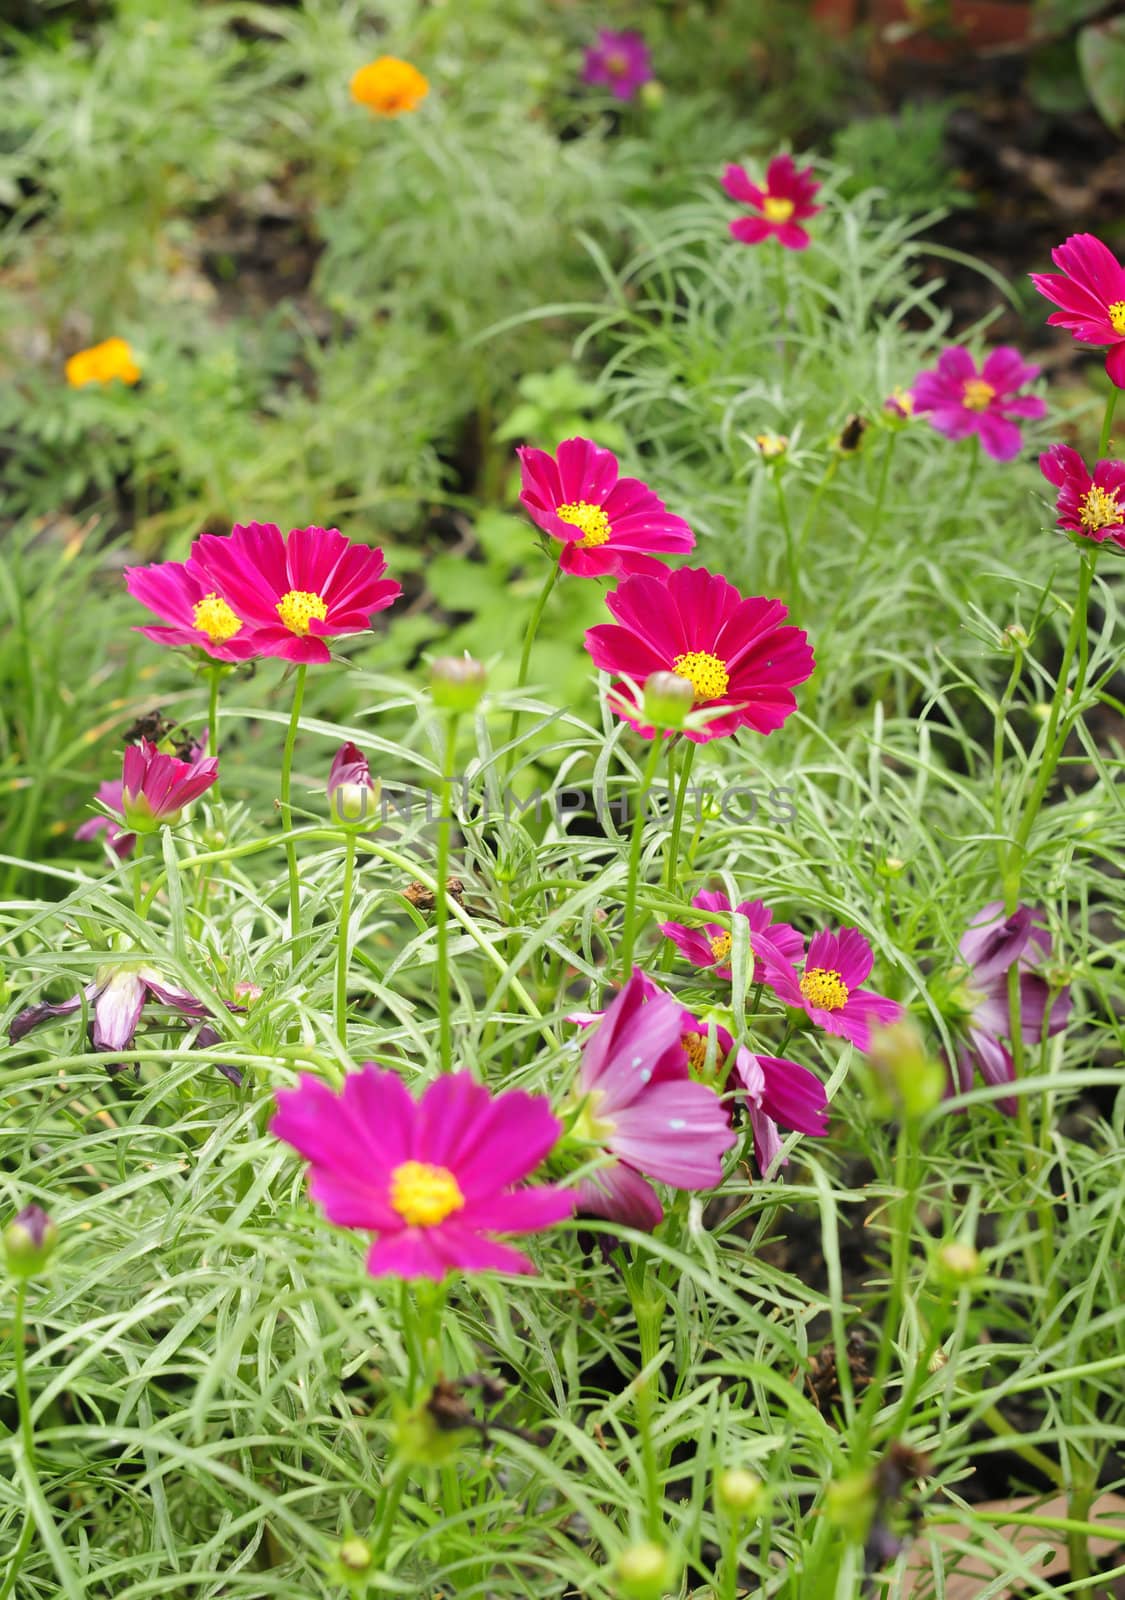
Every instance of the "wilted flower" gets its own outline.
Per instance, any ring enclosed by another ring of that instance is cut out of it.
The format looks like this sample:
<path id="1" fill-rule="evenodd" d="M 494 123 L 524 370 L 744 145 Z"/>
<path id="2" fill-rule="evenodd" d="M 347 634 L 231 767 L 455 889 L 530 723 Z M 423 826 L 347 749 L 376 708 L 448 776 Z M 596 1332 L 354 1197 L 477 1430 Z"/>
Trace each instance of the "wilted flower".
<path id="1" fill-rule="evenodd" d="M 636 970 L 597 1023 L 585 1044 L 573 1097 L 579 1107 L 574 1136 L 602 1147 L 617 1159 L 582 1182 L 577 1190 L 581 1210 L 650 1231 L 663 1217 L 663 1207 L 641 1173 L 683 1189 L 711 1189 L 722 1179 L 721 1155 L 736 1142 L 727 1111 L 711 1087 L 692 1081 L 684 1042 L 684 1010 L 676 1001 Z"/>
<path id="2" fill-rule="evenodd" d="M 804 937 L 787 923 L 773 921 L 773 913 L 762 900 L 745 901 L 733 906 L 724 892 L 704 890 L 695 895 L 691 903 L 694 908 L 743 918 L 748 922 L 751 951 L 755 955 L 753 981 L 762 983 L 767 975 L 762 955 L 770 954 L 788 961 L 797 958 L 804 950 Z M 684 957 L 696 967 L 713 969 L 716 977 L 730 981 L 732 975 L 729 960 L 733 942 L 731 931 L 720 923 L 706 923 L 701 928 L 670 921 L 660 925 L 660 932 L 673 941 Z"/>
<path id="3" fill-rule="evenodd" d="M 955 345 L 942 352 L 935 369 L 925 371 L 916 378 L 913 387 L 915 413 L 926 416 L 935 429 L 950 439 L 960 439 L 976 433 L 986 454 L 1002 462 L 1016 457 L 1022 444 L 1019 426 L 1012 418 L 1035 419 L 1046 415 L 1046 403 L 1037 396 L 1021 395 L 1016 392 L 1038 375 L 1040 367 L 1025 363 L 1015 349 L 1001 346 L 992 350 L 979 371 L 969 351 Z"/>
<path id="4" fill-rule="evenodd" d="M 270 1131 L 293 1146 L 310 1164 L 309 1193 L 336 1225 L 375 1233 L 366 1264 L 371 1275 L 439 1279 L 451 1270 L 529 1273 L 535 1269 L 525 1256 L 491 1237 L 495 1234 L 539 1232 L 572 1214 L 576 1195 L 550 1186 L 512 1188 L 539 1166 L 563 1131 L 544 1098 L 510 1090 L 495 1097 L 464 1072 L 442 1076 L 430 1084 L 416 1103 L 396 1075 L 369 1064 L 347 1077 L 339 1095 L 315 1077 L 303 1075 L 296 1089 L 279 1091 Z"/>
<path id="5" fill-rule="evenodd" d="M 191 557 L 186 563 L 164 562 L 125 570 L 125 584 L 131 595 L 167 622 L 170 626 L 139 625 L 136 630 L 155 642 L 172 647 L 198 648 L 217 661 L 237 662 L 268 653 L 255 643 L 254 630 L 245 623 Z"/>
<path id="6" fill-rule="evenodd" d="M 1051 253 L 1060 274 L 1030 274 L 1037 291 L 1061 309 L 1048 316 L 1048 324 L 1064 327 L 1080 343 L 1093 346 L 1110 346 L 1105 360 L 1106 370 L 1116 387 L 1125 387 L 1125 270 L 1110 249 L 1093 234 L 1072 235 Z"/>
<path id="7" fill-rule="evenodd" d="M 76 353 L 68 359 L 65 365 L 65 374 L 68 384 L 73 387 L 81 387 L 91 383 L 107 384 L 116 379 L 127 385 L 135 385 L 141 377 L 141 372 L 135 361 L 131 347 L 124 339 L 114 337 Z"/>
<path id="8" fill-rule="evenodd" d="M 553 457 L 544 450 L 523 446 L 517 451 L 521 472 L 521 503 L 536 526 L 564 545 L 559 557 L 562 570 L 580 576 L 644 573 L 666 575 L 666 568 L 652 553 L 678 553 L 693 549 L 694 536 L 686 521 L 669 513 L 657 495 L 640 479 L 619 476 L 619 465 L 614 453 L 583 437 L 562 441 Z"/>
<path id="9" fill-rule="evenodd" d="M 124 753 L 121 803 L 125 821 L 129 828 L 139 833 L 150 832 L 163 825 L 175 825 L 187 805 L 203 793 L 215 782 L 218 775 L 218 760 L 214 757 L 200 757 L 189 763 L 161 752 L 145 738 L 138 745 L 128 745 Z"/>
<path id="10" fill-rule="evenodd" d="M 137 837 L 135 833 L 127 831 L 112 817 L 100 814 L 91 817 L 76 828 L 74 835 L 76 840 L 84 842 L 105 833 L 105 842 L 120 859 L 127 859 L 134 851 Z M 122 813 L 122 780 L 108 780 L 99 785 L 95 798 L 110 810 Z"/>
<path id="11" fill-rule="evenodd" d="M 392 56 L 384 55 L 358 69 L 350 81 L 350 92 L 353 100 L 367 108 L 374 114 L 386 117 L 394 117 L 413 110 L 429 92 L 429 83 L 425 76 L 410 63 Z"/>
<path id="12" fill-rule="evenodd" d="M 653 77 L 649 48 L 640 33 L 629 30 L 618 32 L 603 29 L 599 31 L 596 43 L 586 49 L 582 76 L 585 83 L 607 87 L 615 98 L 624 101 L 632 99 L 639 88 Z"/>
<path id="13" fill-rule="evenodd" d="M 733 733 L 745 726 L 765 735 L 781 726 L 797 705 L 791 688 L 809 678 L 815 662 L 805 632 L 795 627 L 781 625 L 788 612 L 783 602 L 757 597 L 745 598 L 724 578 L 702 569 L 685 568 L 667 573 L 662 581 L 645 575 L 627 578 L 606 602 L 617 623 L 596 625 L 586 631 L 585 645 L 598 669 L 643 681 L 654 671 L 669 671 L 689 680 L 695 688 L 696 706 L 722 712 L 702 728 L 686 728 L 682 736 L 698 744 Z M 620 700 L 620 685 L 614 685 L 613 710 L 646 737 L 653 737 L 653 727 L 640 723 Z"/>
<path id="14" fill-rule="evenodd" d="M 764 188 L 754 184 L 743 167 L 731 164 L 725 170 L 722 182 L 728 196 L 751 207 L 758 214 L 738 218 L 730 223 L 730 234 L 740 242 L 753 245 L 773 236 L 786 248 L 800 250 L 807 248 L 811 241 L 808 232 L 798 225 L 824 209 L 811 201 L 821 186 L 812 176 L 812 165 L 798 169 L 791 155 L 783 154 L 772 159 L 768 166 Z"/>
<path id="15" fill-rule="evenodd" d="M 1034 1045 L 1046 1030 L 1048 1037 L 1065 1030 L 1069 1017 L 1071 999 L 1068 985 L 1055 993 L 1039 971 L 1051 958 L 1052 942 L 1047 930 L 1037 923 L 1038 912 L 1023 905 L 1007 916 L 1000 901 L 988 903 L 975 917 L 960 942 L 959 951 L 966 968 L 956 975 L 962 980 L 953 995 L 962 1012 L 965 1037 L 957 1050 L 955 1081 L 963 1093 L 972 1087 L 975 1066 L 987 1084 L 1014 1082 L 1014 1063 L 1010 1052 L 1011 1032 L 1008 973 L 1014 963 L 1019 963 L 1019 1019 L 1024 1043 Z M 1013 1116 L 1017 1109 L 1015 1098 L 1005 1097 L 995 1101 L 999 1110 Z"/>
<path id="16" fill-rule="evenodd" d="M 775 966 L 767 957 L 767 980 L 784 1003 L 804 1010 L 811 1020 L 828 1033 L 848 1039 L 865 1053 L 870 1047 L 872 1025 L 894 1023 L 904 1014 L 904 1008 L 896 1001 L 859 987 L 871 972 L 874 957 L 867 942 L 856 928 L 843 928 L 835 932 L 823 931 L 812 936 L 801 976 L 789 962 Z"/>
<path id="17" fill-rule="evenodd" d="M 42 1002 L 24 1010 L 13 1019 L 9 1027 L 9 1042 L 13 1045 L 46 1021 L 81 1010 L 84 1004 L 93 1011 L 90 1032 L 93 1050 L 114 1054 L 124 1052 L 132 1043 L 147 1000 L 169 1007 L 194 1020 L 208 1018 L 211 1014 L 209 1006 L 199 998 L 166 982 L 162 975 L 146 962 L 108 962 L 98 968 L 94 980 L 79 994 L 64 1002 L 56 1004 Z"/>
<path id="18" fill-rule="evenodd" d="M 1060 490 L 1057 497 L 1057 520 L 1060 527 L 1098 543 L 1109 540 L 1125 550 L 1125 463 L 1115 460 L 1098 460 L 1091 475 L 1079 453 L 1068 445 L 1056 444 L 1040 456 L 1039 463 L 1044 476 Z"/>
<path id="19" fill-rule="evenodd" d="M 334 821 L 346 825 L 368 822 L 372 819 L 381 789 L 372 779 L 368 762 L 356 745 L 349 740 L 338 749 L 332 761 L 327 786 L 327 793 Z"/>
<path id="20" fill-rule="evenodd" d="M 397 582 L 383 578 L 386 565 L 382 550 L 349 541 L 339 530 L 314 527 L 292 530 L 285 538 L 274 524 L 235 525 L 230 536 L 201 535 L 193 545 L 192 560 L 235 614 L 253 631 L 255 653 L 303 663 L 330 661 L 327 639 L 368 631 L 374 614 L 392 605 L 402 592 Z"/>

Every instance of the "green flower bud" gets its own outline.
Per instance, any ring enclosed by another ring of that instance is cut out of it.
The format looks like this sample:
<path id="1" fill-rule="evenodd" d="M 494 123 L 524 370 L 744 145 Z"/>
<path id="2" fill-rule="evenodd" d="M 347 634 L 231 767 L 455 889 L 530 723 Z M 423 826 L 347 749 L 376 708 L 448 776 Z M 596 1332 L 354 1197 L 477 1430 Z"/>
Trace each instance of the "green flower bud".
<path id="1" fill-rule="evenodd" d="M 58 1233 L 57 1226 L 40 1206 L 32 1204 L 20 1211 L 4 1232 L 3 1241 L 6 1264 L 11 1275 L 15 1278 L 25 1280 L 40 1275 L 50 1259 L 57 1245 Z"/>
<path id="2" fill-rule="evenodd" d="M 728 1468 L 717 1476 L 715 1486 L 715 1497 L 720 1509 L 744 1517 L 752 1517 L 759 1509 L 765 1492 L 763 1483 L 753 1472 L 739 1468 Z"/>
<path id="3" fill-rule="evenodd" d="M 681 1563 L 669 1550 L 653 1541 L 641 1541 L 622 1552 L 614 1566 L 614 1574 L 620 1595 L 626 1600 L 660 1600 L 678 1583 Z"/>
<path id="4" fill-rule="evenodd" d="M 937 1106 L 944 1094 L 947 1077 L 945 1066 L 930 1056 L 917 1024 L 907 1018 L 887 1027 L 873 1029 L 868 1059 L 879 1091 L 910 1119 L 918 1118 Z"/>
<path id="5" fill-rule="evenodd" d="M 972 1245 L 954 1240 L 939 1246 L 934 1259 L 934 1272 L 939 1281 L 954 1289 L 968 1285 L 980 1276 L 982 1269 L 980 1254 Z"/>
<path id="6" fill-rule="evenodd" d="M 849 1474 L 829 1484 L 826 1496 L 825 1512 L 829 1522 L 854 1539 L 865 1539 L 875 1508 L 875 1485 L 873 1475 L 865 1472 Z"/>
<path id="7" fill-rule="evenodd" d="M 649 675 L 644 684 L 643 701 L 643 713 L 646 720 L 657 728 L 675 730 L 682 728 L 687 715 L 692 709 L 695 699 L 695 686 L 688 680 L 668 671 L 658 671 Z"/>
<path id="8" fill-rule="evenodd" d="M 454 713 L 471 712 L 479 703 L 484 693 L 486 682 L 486 671 L 483 664 L 466 654 L 462 657 L 440 657 L 431 664 L 431 692 L 434 704 L 440 709 Z"/>

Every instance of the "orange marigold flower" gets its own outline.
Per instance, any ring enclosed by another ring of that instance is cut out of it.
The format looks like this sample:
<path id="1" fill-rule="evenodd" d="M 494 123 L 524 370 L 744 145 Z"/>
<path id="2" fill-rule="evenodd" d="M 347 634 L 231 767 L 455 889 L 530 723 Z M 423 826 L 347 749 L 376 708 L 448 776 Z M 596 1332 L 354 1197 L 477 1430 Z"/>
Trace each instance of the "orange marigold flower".
<path id="1" fill-rule="evenodd" d="M 382 56 L 358 69 L 351 79 L 350 90 L 353 99 L 375 114 L 390 117 L 413 110 L 429 91 L 429 83 L 425 76 L 409 62 L 390 56 Z"/>
<path id="2" fill-rule="evenodd" d="M 130 346 L 124 339 L 114 337 L 76 353 L 65 364 L 66 381 L 73 387 L 81 387 L 90 383 L 107 384 L 116 378 L 128 385 L 136 384 L 142 376 Z"/>

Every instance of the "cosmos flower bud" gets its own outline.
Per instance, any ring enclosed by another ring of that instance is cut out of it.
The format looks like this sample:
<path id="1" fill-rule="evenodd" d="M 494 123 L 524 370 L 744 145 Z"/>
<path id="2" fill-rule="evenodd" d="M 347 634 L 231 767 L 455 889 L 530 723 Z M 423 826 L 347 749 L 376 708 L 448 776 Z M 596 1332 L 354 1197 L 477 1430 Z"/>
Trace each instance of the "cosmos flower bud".
<path id="1" fill-rule="evenodd" d="M 683 727 L 687 714 L 692 710 L 695 699 L 695 689 L 691 681 L 669 671 L 658 671 L 649 675 L 644 684 L 643 707 L 645 720 L 658 728 L 675 730 Z"/>
<path id="2" fill-rule="evenodd" d="M 828 1521 L 853 1539 L 865 1539 L 875 1509 L 876 1487 L 873 1475 L 867 1471 L 848 1474 L 830 1483 L 826 1492 L 825 1510 Z"/>
<path id="3" fill-rule="evenodd" d="M 333 759 L 327 784 L 327 792 L 333 820 L 342 826 L 373 825 L 382 787 L 372 779 L 368 762 L 354 743 L 348 742 L 340 747 Z"/>
<path id="4" fill-rule="evenodd" d="M 48 1262 L 57 1244 L 58 1232 L 56 1225 L 42 1208 L 32 1203 L 19 1212 L 4 1232 L 3 1241 L 6 1264 L 11 1275 L 18 1279 L 29 1279 L 40 1274 Z"/>
<path id="5" fill-rule="evenodd" d="M 1001 644 L 1002 648 L 1014 650 L 1025 650 L 1029 644 L 1029 637 L 1025 629 L 1019 623 L 1012 623 L 1005 627 L 1001 636 Z"/>
<path id="6" fill-rule="evenodd" d="M 328 1563 L 327 1570 L 329 1579 L 358 1593 L 367 1592 L 369 1579 L 374 1576 L 374 1552 L 366 1539 L 353 1535 L 337 1544 Z"/>
<path id="7" fill-rule="evenodd" d="M 614 1569 L 618 1592 L 626 1600 L 661 1600 L 678 1583 L 681 1563 L 667 1548 L 653 1541 L 645 1540 L 632 1545 L 617 1558 Z"/>
<path id="8" fill-rule="evenodd" d="M 440 709 L 454 713 L 473 711 L 483 696 L 486 683 L 486 670 L 484 665 L 467 654 L 462 657 L 442 657 L 435 660 L 431 667 L 431 691 L 434 704 Z"/>
<path id="9" fill-rule="evenodd" d="M 772 433 L 761 433 L 754 436 L 754 442 L 760 455 L 767 460 L 776 460 L 783 456 L 787 450 L 790 442 L 788 436 Z"/>
<path id="10" fill-rule="evenodd" d="M 914 1119 L 933 1109 L 941 1100 L 945 1090 L 946 1072 L 942 1064 L 929 1056 L 921 1030 L 910 1018 L 904 1018 L 889 1026 L 873 1028 L 867 1057 L 880 1094 L 890 1101 L 891 1107 Z"/>
<path id="11" fill-rule="evenodd" d="M 968 1285 L 980 1276 L 982 1268 L 981 1258 L 978 1252 L 972 1245 L 952 1239 L 938 1248 L 934 1260 L 934 1272 L 939 1281 L 952 1288 L 958 1288 Z"/>
<path id="12" fill-rule="evenodd" d="M 743 1517 L 753 1516 L 760 1507 L 764 1492 L 764 1485 L 757 1475 L 745 1469 L 731 1468 L 719 1473 L 715 1483 L 715 1499 L 722 1510 Z"/>

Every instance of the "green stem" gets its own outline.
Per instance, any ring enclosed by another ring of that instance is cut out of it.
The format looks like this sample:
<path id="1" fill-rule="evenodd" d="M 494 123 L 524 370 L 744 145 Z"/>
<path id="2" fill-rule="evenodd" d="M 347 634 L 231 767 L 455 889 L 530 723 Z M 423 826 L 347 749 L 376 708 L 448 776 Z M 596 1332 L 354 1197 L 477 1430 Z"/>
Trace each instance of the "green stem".
<path id="1" fill-rule="evenodd" d="M 337 950 L 335 1008 L 336 1032 L 342 1046 L 347 1048 L 347 984 L 349 960 L 349 939 L 356 853 L 356 834 L 349 830 L 345 840 L 345 853 L 344 874 L 339 919 Z"/>
<path id="2" fill-rule="evenodd" d="M 517 691 L 522 689 L 527 682 L 533 645 L 548 601 L 561 572 L 561 559 L 566 547 L 560 549 L 559 557 L 548 574 L 532 613 L 524 638 L 516 686 Z M 510 720 L 508 734 L 509 751 L 506 759 L 505 774 L 510 772 L 514 759 L 516 742 L 519 733 L 520 715 L 519 710 L 513 710 Z"/>
<path id="3" fill-rule="evenodd" d="M 995 1406 L 979 1414 L 978 1420 L 990 1429 L 994 1435 L 1005 1440 L 1006 1445 L 1017 1455 L 1059 1488 L 1064 1488 L 1064 1475 L 1059 1464 L 1032 1445 L 1026 1443 L 1019 1431 L 1009 1424 Z"/>
<path id="4" fill-rule="evenodd" d="M 857 1433 L 852 1452 L 857 1462 L 863 1462 L 877 1411 L 883 1401 L 906 1297 L 910 1240 L 915 1209 L 917 1124 L 905 1117 L 900 1124 L 895 1159 L 895 1187 L 897 1198 L 893 1210 L 890 1284 L 873 1375 L 857 1419 Z"/>
<path id="5" fill-rule="evenodd" d="M 435 906 L 440 1054 L 441 1072 L 446 1073 L 452 1071 L 451 977 L 448 952 L 449 920 L 448 884 L 452 825 L 452 792 L 457 733 L 459 718 L 456 712 L 448 715 L 438 827 Z"/>
<path id="6" fill-rule="evenodd" d="M 684 746 L 674 813 L 665 866 L 665 885 L 669 893 L 674 892 L 679 864 L 680 843 L 686 801 L 697 745 L 687 741 Z"/>
<path id="7" fill-rule="evenodd" d="M 407 1467 L 405 1461 L 399 1460 L 392 1464 L 389 1480 L 387 1484 L 379 1530 L 372 1548 L 372 1561 L 376 1571 L 383 1566 L 389 1546 L 399 1507 L 407 1482 Z"/>
<path id="8" fill-rule="evenodd" d="M 636 930 L 636 904 L 641 847 L 647 811 L 648 800 L 662 752 L 662 737 L 658 731 L 652 738 L 640 788 L 636 796 L 630 841 L 623 930 L 621 947 L 622 983 L 627 982 L 631 974 Z"/>
<path id="9" fill-rule="evenodd" d="M 283 827 L 288 836 L 292 831 L 292 813 L 290 801 L 292 763 L 307 675 L 307 663 L 300 663 L 296 670 L 292 709 L 285 743 L 281 773 L 281 811 Z M 292 837 L 287 837 L 285 845 L 288 868 L 290 915 L 290 936 L 292 944 L 292 967 L 297 963 L 300 916 L 300 886 L 296 845 Z"/>
<path id="10" fill-rule="evenodd" d="M 800 609 L 800 570 L 794 533 L 782 482 L 781 468 L 777 465 L 771 470 L 777 498 L 779 515 L 785 538 L 787 577 L 790 607 L 795 614 Z"/>
<path id="11" fill-rule="evenodd" d="M 218 757 L 219 749 L 217 732 L 219 687 L 222 671 L 221 665 L 217 662 L 212 664 L 210 671 L 208 718 L 208 756 Z M 216 804 L 221 802 L 220 776 L 216 776 L 211 792 L 211 798 Z"/>
<path id="12" fill-rule="evenodd" d="M 1115 409 L 1120 391 L 1115 385 L 1111 390 L 1106 404 L 1098 449 L 1098 459 L 1104 459 L 1107 455 Z"/>
<path id="13" fill-rule="evenodd" d="M 11 1331 L 15 1388 L 19 1421 L 20 1446 L 26 1470 L 31 1477 L 35 1475 L 34 1459 L 35 1447 L 29 1388 L 26 1373 L 25 1331 L 26 1281 L 18 1280 L 16 1287 Z M 28 1508 L 24 1514 L 24 1523 L 18 1544 L 0 1590 L 0 1600 L 5 1600 L 14 1588 L 15 1582 L 32 1540 L 35 1523 L 31 1512 Z"/>

